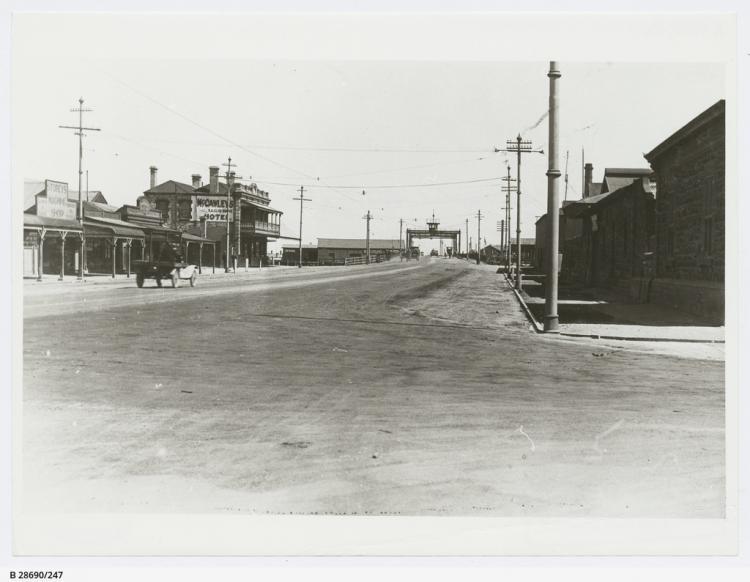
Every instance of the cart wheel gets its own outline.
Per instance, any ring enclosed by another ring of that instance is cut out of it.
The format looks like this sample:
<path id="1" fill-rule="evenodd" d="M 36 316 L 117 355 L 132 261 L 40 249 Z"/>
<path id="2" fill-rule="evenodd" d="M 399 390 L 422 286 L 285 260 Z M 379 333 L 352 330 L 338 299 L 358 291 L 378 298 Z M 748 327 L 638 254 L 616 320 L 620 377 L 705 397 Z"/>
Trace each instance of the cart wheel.
<path id="1" fill-rule="evenodd" d="M 162 283 L 161 278 L 157 276 L 156 279 L 156 283 L 157 287 L 162 287 Z"/>
<path id="2" fill-rule="evenodd" d="M 194 271 L 192 275 L 190 278 L 190 286 L 193 287 L 195 286 L 197 278 L 197 273 L 195 272 Z"/>
<path id="3" fill-rule="evenodd" d="M 142 274 L 137 274 L 136 277 L 136 283 L 138 288 L 142 288 L 144 283 L 144 278 Z"/>
<path id="4" fill-rule="evenodd" d="M 179 275 L 177 274 L 175 274 L 171 276 L 172 287 L 175 288 L 179 287 Z"/>

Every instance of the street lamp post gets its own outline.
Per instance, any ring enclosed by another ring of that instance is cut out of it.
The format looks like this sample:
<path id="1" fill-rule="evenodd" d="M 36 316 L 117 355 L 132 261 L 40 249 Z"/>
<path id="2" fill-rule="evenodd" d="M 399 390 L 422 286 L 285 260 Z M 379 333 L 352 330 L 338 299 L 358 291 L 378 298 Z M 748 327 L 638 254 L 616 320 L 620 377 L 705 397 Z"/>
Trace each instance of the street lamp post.
<path id="1" fill-rule="evenodd" d="M 561 173 L 558 167 L 558 147 L 559 99 L 557 89 L 558 79 L 562 76 L 555 61 L 551 61 L 548 74 L 549 82 L 549 139 L 548 170 L 546 174 L 548 178 L 547 220 L 550 227 L 547 233 L 547 262 L 544 328 L 544 332 L 557 332 L 559 323 L 557 310 L 558 290 L 559 217 L 559 180 Z"/>

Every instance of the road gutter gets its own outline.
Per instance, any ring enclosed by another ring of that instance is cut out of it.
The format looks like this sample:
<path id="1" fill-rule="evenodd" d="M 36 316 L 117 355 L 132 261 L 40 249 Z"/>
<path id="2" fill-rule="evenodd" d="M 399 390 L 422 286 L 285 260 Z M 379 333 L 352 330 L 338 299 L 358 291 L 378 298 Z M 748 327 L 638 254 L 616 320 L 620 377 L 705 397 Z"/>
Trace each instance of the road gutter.
<path id="1" fill-rule="evenodd" d="M 668 342 L 687 343 L 710 344 L 725 344 L 725 340 L 698 339 L 684 338 L 644 337 L 621 336 L 613 335 L 591 334 L 557 331 L 551 335 L 581 338 L 626 341 L 653 342 Z M 533 328 L 536 333 L 545 334 L 543 327 L 535 318 L 522 296 L 515 287 L 514 283 L 504 274 L 505 281 L 514 293 L 527 317 L 531 323 Z"/>

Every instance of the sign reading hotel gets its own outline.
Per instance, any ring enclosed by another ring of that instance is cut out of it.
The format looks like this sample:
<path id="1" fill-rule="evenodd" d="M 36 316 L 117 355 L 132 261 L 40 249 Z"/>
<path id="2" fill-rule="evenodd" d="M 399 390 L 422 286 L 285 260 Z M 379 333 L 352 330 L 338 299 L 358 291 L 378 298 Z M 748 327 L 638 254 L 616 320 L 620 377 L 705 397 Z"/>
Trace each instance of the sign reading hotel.
<path id="1" fill-rule="evenodd" d="M 197 196 L 195 199 L 195 220 L 199 220 L 204 219 L 208 222 L 227 222 L 227 196 Z M 230 204 L 229 221 L 233 222 L 233 215 L 232 211 L 234 207 L 233 199 Z"/>
<path id="2" fill-rule="evenodd" d="M 68 200 L 68 183 L 45 180 L 45 196 L 39 195 L 36 200 L 37 208 L 37 215 L 42 217 L 72 220 L 77 220 L 77 204 Z"/>

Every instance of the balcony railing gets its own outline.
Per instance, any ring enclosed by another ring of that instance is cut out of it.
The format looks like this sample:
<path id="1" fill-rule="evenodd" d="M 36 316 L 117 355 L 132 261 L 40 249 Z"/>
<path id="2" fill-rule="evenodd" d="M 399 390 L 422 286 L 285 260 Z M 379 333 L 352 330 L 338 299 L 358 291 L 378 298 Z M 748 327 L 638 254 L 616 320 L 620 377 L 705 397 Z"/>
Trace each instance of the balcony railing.
<path id="1" fill-rule="evenodd" d="M 280 225 L 263 221 L 241 221 L 241 230 L 245 232 L 274 234 L 278 235 L 280 232 Z"/>

